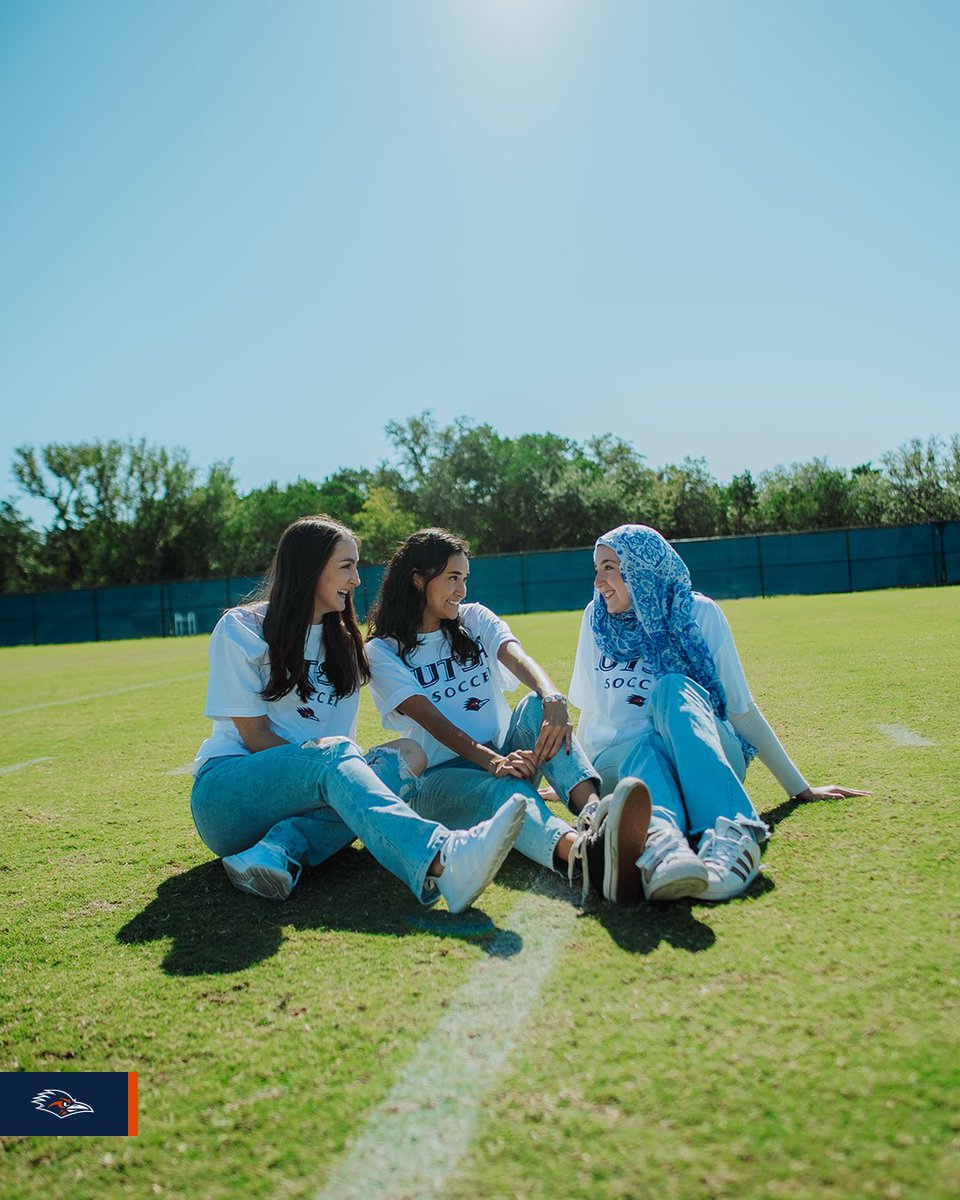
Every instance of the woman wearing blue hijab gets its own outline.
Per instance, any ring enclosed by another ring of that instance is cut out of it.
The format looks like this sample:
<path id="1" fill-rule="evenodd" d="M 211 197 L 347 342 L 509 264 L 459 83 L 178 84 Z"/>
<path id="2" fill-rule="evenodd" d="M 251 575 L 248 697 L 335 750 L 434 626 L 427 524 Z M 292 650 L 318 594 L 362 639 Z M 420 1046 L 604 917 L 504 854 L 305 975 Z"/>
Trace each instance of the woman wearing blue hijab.
<path id="1" fill-rule="evenodd" d="M 644 781 L 651 795 L 653 818 L 640 865 L 644 895 L 649 901 L 691 897 L 723 901 L 744 891 L 760 871 L 760 847 L 769 834 L 742 785 L 747 766 L 755 755 L 768 767 L 790 796 L 806 800 L 868 794 L 835 786 L 811 787 L 791 760 L 752 698 L 727 621 L 716 602 L 692 590 L 689 572 L 682 559 L 655 529 L 628 523 L 597 539 L 595 595 L 583 618 L 569 698 L 582 709 L 577 735 L 602 778 L 604 792 L 620 777 L 635 776 Z"/>

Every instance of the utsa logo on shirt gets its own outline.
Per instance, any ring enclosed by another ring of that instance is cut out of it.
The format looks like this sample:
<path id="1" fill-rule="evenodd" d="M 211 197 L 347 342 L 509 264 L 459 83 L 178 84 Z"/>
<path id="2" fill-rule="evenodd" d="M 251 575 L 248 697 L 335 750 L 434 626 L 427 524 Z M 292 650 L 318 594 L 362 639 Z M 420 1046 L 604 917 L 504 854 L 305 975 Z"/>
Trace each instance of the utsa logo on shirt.
<path id="1" fill-rule="evenodd" d="M 648 691 L 654 682 L 652 669 L 638 658 L 622 663 L 601 653 L 595 670 L 604 674 L 603 685 L 604 690 L 618 690 L 624 688 L 633 691 Z M 631 697 L 627 702 L 640 706 L 645 703 L 642 697 Z"/>
<path id="2" fill-rule="evenodd" d="M 416 678 L 431 700 L 436 704 L 480 688 L 490 681 L 489 669 L 482 664 L 487 655 L 485 649 L 479 645 L 479 655 L 461 664 L 451 656 L 413 668 Z M 480 701 L 475 707 L 465 704 L 467 710 L 476 711 L 487 701 Z"/>
<path id="3" fill-rule="evenodd" d="M 490 698 L 469 697 L 464 703 L 463 707 L 469 711 L 478 711 L 490 702 Z"/>

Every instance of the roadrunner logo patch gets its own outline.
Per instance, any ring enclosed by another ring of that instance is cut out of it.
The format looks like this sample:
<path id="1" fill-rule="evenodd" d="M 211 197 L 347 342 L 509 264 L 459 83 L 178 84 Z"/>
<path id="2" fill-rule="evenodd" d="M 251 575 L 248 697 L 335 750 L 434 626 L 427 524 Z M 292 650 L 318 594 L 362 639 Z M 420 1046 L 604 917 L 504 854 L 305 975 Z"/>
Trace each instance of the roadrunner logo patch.
<path id="1" fill-rule="evenodd" d="M 60 1089 L 46 1089 L 33 1096 L 32 1103 L 38 1110 L 48 1112 L 57 1118 L 62 1119 L 82 1113 L 91 1113 L 95 1110 L 86 1103 L 79 1101 L 69 1093 Z"/>

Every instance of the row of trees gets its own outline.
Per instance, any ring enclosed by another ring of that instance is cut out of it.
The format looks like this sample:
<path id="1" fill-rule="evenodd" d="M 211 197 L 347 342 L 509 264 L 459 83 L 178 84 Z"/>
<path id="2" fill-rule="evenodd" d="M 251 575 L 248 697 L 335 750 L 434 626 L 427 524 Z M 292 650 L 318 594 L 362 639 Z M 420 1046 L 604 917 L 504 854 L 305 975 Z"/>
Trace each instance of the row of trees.
<path id="1" fill-rule="evenodd" d="M 652 524 L 672 539 L 750 533 L 906 523 L 960 518 L 960 438 L 914 440 L 884 455 L 879 466 L 868 463 L 850 470 L 832 467 L 822 458 L 753 475 L 747 470 L 723 484 L 712 477 L 703 458 L 654 469 L 628 441 L 604 434 L 581 443 L 549 433 L 504 437 L 490 426 L 462 419 L 443 427 L 426 413 L 386 427 L 396 458 L 373 468 L 342 468 L 318 482 L 301 479 L 282 487 L 275 483 L 241 495 L 229 464 L 216 463 L 204 473 L 190 464 L 186 451 L 115 441 L 17 448 L 12 471 L 22 495 L 47 502 L 52 513 L 45 529 L 38 529 L 19 512 L 16 499 L 0 502 L 0 589 L 10 592 L 262 572 L 284 526 L 300 515 L 325 511 L 359 532 L 366 561 L 381 561 L 408 532 L 425 525 L 445 524 L 468 538 L 475 554 L 585 546 L 601 531 L 627 520 Z"/>

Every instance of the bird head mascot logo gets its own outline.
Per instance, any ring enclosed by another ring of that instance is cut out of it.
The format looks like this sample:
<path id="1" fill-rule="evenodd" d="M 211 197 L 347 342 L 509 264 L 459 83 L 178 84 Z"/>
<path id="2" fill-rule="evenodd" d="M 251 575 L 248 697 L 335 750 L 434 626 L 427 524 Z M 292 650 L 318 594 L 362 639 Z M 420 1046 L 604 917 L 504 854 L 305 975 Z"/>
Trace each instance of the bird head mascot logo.
<path id="1" fill-rule="evenodd" d="M 643 707 L 646 702 L 646 697 L 635 694 L 627 698 L 627 703 L 639 707 Z"/>
<path id="2" fill-rule="evenodd" d="M 45 1111 L 58 1118 L 62 1119 L 86 1112 L 94 1112 L 93 1108 L 85 1103 L 77 1100 L 69 1093 L 61 1089 L 46 1089 L 34 1096 L 32 1100 L 33 1105 L 40 1111 Z"/>
<path id="3" fill-rule="evenodd" d="M 479 711 L 485 704 L 489 703 L 489 698 L 471 697 L 465 701 L 463 707 L 469 711 Z"/>

